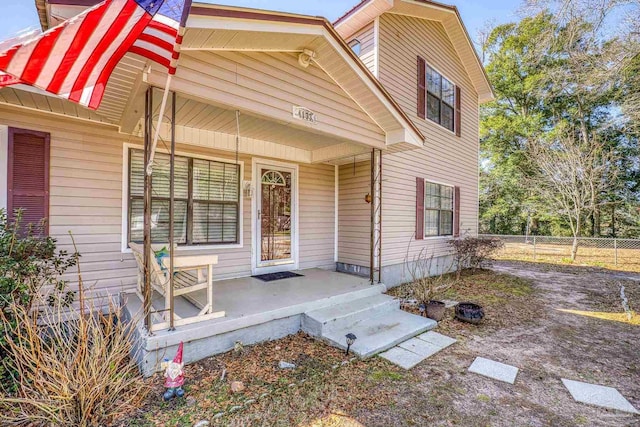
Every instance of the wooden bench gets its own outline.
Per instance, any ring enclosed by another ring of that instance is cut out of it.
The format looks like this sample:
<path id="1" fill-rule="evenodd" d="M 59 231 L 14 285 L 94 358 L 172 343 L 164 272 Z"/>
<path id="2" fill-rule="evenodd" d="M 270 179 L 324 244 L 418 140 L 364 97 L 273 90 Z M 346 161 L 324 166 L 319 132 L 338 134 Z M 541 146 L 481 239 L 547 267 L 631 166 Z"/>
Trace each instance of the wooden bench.
<path id="1" fill-rule="evenodd" d="M 213 267 L 218 261 L 217 255 L 179 255 L 174 253 L 174 268 L 173 297 L 183 296 L 198 306 L 201 310 L 195 317 L 183 318 L 174 313 L 175 325 L 182 325 L 212 318 L 224 317 L 225 311 L 213 312 Z M 149 257 L 151 285 L 153 290 L 165 297 L 165 311 L 170 306 L 171 300 L 169 273 L 170 267 L 170 260 L 168 256 L 162 258 L 162 267 L 158 262 L 154 252 L 162 249 L 165 245 L 153 244 Z M 142 244 L 130 242 L 129 247 L 131 248 L 138 265 L 138 292 L 143 296 L 144 280 L 144 249 Z M 203 290 L 206 290 L 206 304 L 201 304 L 187 294 Z M 168 324 L 168 311 L 166 311 L 165 321 L 159 325 L 154 325 L 157 329 L 161 329 Z"/>

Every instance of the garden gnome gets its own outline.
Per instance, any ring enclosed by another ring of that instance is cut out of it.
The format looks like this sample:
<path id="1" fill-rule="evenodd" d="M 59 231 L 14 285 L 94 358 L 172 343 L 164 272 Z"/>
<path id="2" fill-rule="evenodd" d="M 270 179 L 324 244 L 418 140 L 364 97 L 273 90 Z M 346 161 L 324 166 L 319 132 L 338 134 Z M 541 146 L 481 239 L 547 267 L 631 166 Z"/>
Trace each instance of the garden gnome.
<path id="1" fill-rule="evenodd" d="M 166 365 L 165 374 L 165 381 L 164 385 L 167 390 L 165 392 L 163 396 L 164 400 L 167 401 L 175 397 L 180 397 L 184 396 L 184 391 L 182 387 L 185 381 L 183 369 L 184 365 L 183 360 L 183 342 L 180 341 L 177 352 L 173 360 Z"/>

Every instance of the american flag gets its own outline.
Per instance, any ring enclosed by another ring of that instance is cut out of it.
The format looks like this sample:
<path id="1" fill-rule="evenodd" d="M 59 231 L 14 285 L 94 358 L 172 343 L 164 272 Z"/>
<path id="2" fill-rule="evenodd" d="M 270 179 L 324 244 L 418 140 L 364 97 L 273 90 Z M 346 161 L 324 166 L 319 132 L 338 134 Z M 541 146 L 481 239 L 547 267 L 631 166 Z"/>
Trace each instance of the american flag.
<path id="1" fill-rule="evenodd" d="M 28 84 L 96 110 L 101 101 L 111 73 L 125 54 L 129 52 L 140 55 L 166 67 L 171 75 L 175 73 L 187 17 L 191 6 L 191 0 L 107 0 L 39 35 L 27 35 L 0 44 L 0 87 L 17 83 Z"/>

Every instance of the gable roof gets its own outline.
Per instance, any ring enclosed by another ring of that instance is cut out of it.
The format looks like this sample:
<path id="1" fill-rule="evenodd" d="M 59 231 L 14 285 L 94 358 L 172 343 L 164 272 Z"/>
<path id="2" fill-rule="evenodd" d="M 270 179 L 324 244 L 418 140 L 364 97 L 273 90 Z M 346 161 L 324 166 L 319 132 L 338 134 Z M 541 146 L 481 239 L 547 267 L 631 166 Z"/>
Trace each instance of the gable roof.
<path id="1" fill-rule="evenodd" d="M 187 32 L 207 30 L 221 34 L 235 32 L 243 37 L 233 37 L 235 45 L 232 49 L 258 50 L 262 49 L 278 51 L 300 51 L 301 47 L 310 48 L 319 54 L 315 61 L 329 75 L 370 115 L 387 134 L 388 141 L 403 142 L 422 147 L 425 137 L 395 100 L 353 52 L 327 19 L 319 17 L 193 2 L 187 25 Z M 82 8 L 93 6 L 102 0 L 35 0 L 41 19 L 43 30 L 56 23 L 56 19 L 63 19 L 68 15 L 74 15 Z M 97 112 L 107 114 L 115 123 L 122 119 L 126 106 L 121 93 L 115 93 L 112 101 L 109 96 L 110 88 L 108 84 L 103 103 Z M 119 89 L 133 90 L 135 82 L 131 70 L 141 74 L 144 64 L 125 63 Z M 226 50 L 230 43 L 221 41 L 219 46 L 189 46 L 188 33 L 183 44 L 183 49 L 197 49 L 202 48 Z M 137 60 L 126 56 L 122 62 Z M 114 71 L 115 76 L 120 70 L 120 65 Z"/>
<path id="2" fill-rule="evenodd" d="M 488 102 L 494 99 L 493 90 L 489 81 L 488 77 L 471 39 L 458 11 L 457 7 L 428 0 L 363 0 L 334 22 L 334 27 L 343 38 L 347 39 L 368 24 L 384 13 L 392 13 L 437 21 L 442 24 L 459 56 L 476 89 L 481 103 Z"/>

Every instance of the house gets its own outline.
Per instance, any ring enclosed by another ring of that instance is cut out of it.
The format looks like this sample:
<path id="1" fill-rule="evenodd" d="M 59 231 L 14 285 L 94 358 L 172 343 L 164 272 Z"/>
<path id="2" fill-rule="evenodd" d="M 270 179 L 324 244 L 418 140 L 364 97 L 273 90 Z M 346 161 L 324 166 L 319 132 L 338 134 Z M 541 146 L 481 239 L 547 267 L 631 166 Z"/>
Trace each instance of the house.
<path id="1" fill-rule="evenodd" d="M 191 8 L 178 69 L 172 81 L 169 114 L 157 120 L 167 71 L 130 53 L 115 67 L 99 109 L 92 111 L 29 86 L 12 86 L 0 90 L 0 158 L 7 173 L 0 176 L 0 205 L 11 210 L 22 207 L 28 220 L 48 219 L 48 233 L 57 238 L 62 249 L 72 249 L 70 231 L 80 251 L 84 282 L 93 298 L 121 295 L 132 314 L 143 305 L 136 295 L 138 268 L 128 242 L 143 240 L 144 141 L 159 124 L 160 141 L 155 159 L 150 233 L 155 243 L 167 243 L 169 230 L 169 147 L 172 135 L 176 144 L 174 226 L 177 256 L 213 257 L 213 305 L 226 313 L 223 317 L 199 319 L 198 297 L 166 300 L 154 315 L 163 327 L 140 329 L 143 371 L 156 370 L 163 351 L 187 340 L 186 361 L 229 349 L 235 340 L 250 342 L 279 337 L 306 327 L 304 313 L 342 305 L 354 307 L 364 298 L 377 298 L 381 306 L 390 306 L 379 298 L 384 289 L 407 281 L 405 264 L 424 247 L 438 259 L 437 269 L 449 268 L 447 239 L 477 232 L 478 204 L 478 105 L 493 98 L 490 85 L 456 8 L 425 0 L 364 0 L 333 24 L 322 18 L 277 12 L 195 3 Z M 97 3 L 93 0 L 36 0 L 43 29 L 47 29 Z M 302 277 L 261 284 L 251 275 L 297 271 Z M 169 332 L 164 320 L 169 304 L 174 311 L 193 320 Z M 422 323 L 411 332 L 428 328 Z"/>

